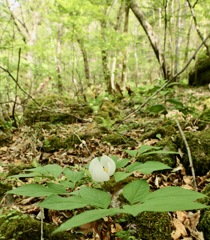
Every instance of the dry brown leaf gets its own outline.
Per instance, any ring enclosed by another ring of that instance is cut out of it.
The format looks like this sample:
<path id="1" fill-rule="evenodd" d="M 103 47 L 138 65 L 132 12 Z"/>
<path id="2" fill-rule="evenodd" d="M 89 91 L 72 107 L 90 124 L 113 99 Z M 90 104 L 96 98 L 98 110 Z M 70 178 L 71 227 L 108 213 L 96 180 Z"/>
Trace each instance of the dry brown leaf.
<path id="1" fill-rule="evenodd" d="M 181 236 L 183 237 L 188 236 L 187 232 L 185 227 L 179 219 L 174 218 L 172 221 L 172 223 L 175 229 L 172 233 L 171 235 L 174 240 L 176 240 L 180 238 Z"/>
<path id="2" fill-rule="evenodd" d="M 186 219 L 187 217 L 187 213 L 184 211 L 176 211 L 177 219 L 183 223 Z"/>

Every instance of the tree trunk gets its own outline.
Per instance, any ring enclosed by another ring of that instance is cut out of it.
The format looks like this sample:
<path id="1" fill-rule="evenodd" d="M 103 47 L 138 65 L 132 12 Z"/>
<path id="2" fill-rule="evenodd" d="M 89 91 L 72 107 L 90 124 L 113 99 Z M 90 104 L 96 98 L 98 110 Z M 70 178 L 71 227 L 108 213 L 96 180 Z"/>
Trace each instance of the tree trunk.
<path id="1" fill-rule="evenodd" d="M 79 44 L 82 54 L 83 57 L 84 67 L 85 76 L 86 80 L 90 80 L 90 73 L 89 64 L 87 52 L 84 46 L 82 39 L 80 39 L 78 38 L 77 40 Z"/>
<path id="2" fill-rule="evenodd" d="M 160 46 L 158 37 L 155 32 L 154 32 L 152 27 L 145 17 L 143 13 L 138 5 L 136 0 L 130 0 L 130 8 L 140 23 L 144 30 L 147 35 L 156 57 L 160 65 L 164 79 L 168 80 L 170 75 L 171 75 L 167 70 L 167 66 L 164 54 L 162 51 Z"/>

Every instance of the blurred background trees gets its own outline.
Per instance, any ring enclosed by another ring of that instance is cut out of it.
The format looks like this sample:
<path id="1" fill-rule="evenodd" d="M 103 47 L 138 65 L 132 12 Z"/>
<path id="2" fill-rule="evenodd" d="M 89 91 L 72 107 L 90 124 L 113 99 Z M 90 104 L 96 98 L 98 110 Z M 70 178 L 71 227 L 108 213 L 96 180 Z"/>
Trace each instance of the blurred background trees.
<path id="1" fill-rule="evenodd" d="M 78 97 L 96 96 L 103 91 L 113 94 L 117 93 L 123 95 L 126 88 L 134 90 L 140 86 L 153 84 L 157 79 L 168 80 L 178 72 L 187 62 L 196 49 L 209 33 L 210 20 L 209 16 L 210 8 L 210 0 L 203 1 L 179 0 L 150 0 L 146 1 L 138 0 L 41 0 L 34 1 L 29 0 L 0 0 L 0 19 L 1 23 L 0 36 L 0 100 L 2 108 L 6 108 L 15 101 L 21 103 L 38 94 L 62 94 L 73 98 Z M 188 74 L 194 63 L 193 61 L 188 69 L 181 74 L 181 79 L 188 79 Z M 208 53 L 208 42 L 202 48 Z"/>

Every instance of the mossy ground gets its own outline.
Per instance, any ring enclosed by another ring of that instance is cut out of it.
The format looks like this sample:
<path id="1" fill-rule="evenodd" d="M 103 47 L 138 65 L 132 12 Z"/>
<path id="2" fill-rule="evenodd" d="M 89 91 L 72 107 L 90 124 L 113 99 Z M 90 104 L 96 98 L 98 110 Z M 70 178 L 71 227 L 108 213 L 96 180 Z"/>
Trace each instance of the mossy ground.
<path id="1" fill-rule="evenodd" d="M 40 240 L 41 238 L 41 222 L 25 214 L 23 215 L 13 211 L 14 212 L 8 212 L 8 213 L 1 216 L 0 221 L 0 239 L 9 240 Z M 53 240 L 64 240 L 73 239 L 70 234 L 65 232 L 54 235 L 52 235 L 53 230 L 57 227 L 55 226 L 44 223 L 43 230 L 43 237 L 44 239 Z"/>
<path id="2" fill-rule="evenodd" d="M 137 119 L 131 119 L 129 123 L 116 120 L 122 120 L 125 113 L 115 102 L 109 101 L 103 101 L 96 112 L 92 113 L 92 109 L 86 104 L 76 102 L 67 98 L 60 98 L 60 96 L 46 96 L 36 99 L 39 105 L 32 101 L 29 102 L 24 115 L 24 121 L 30 126 L 28 135 L 32 136 L 38 153 L 48 153 L 52 154 L 63 149 L 64 153 L 70 149 L 77 153 L 83 151 L 79 156 L 83 158 L 84 150 L 90 154 L 86 149 L 90 150 L 96 156 L 106 153 L 112 153 L 115 149 L 122 155 L 127 157 L 124 150 L 129 149 L 138 149 L 146 140 L 153 141 L 155 146 L 161 146 L 164 150 L 177 152 L 178 148 L 185 155 L 180 159 L 190 176 L 191 170 L 185 145 L 174 120 L 170 119 L 157 118 L 146 114 L 139 114 Z M 209 121 L 209 110 L 207 105 L 204 111 L 197 117 L 192 119 L 190 123 L 198 122 L 199 131 L 195 132 L 185 129 L 186 125 L 186 120 L 180 120 L 180 124 L 184 131 L 192 154 L 196 175 L 205 175 L 210 168 L 210 132 L 208 127 Z M 149 240 L 158 239 L 165 240 L 170 239 L 171 227 L 169 215 L 160 213 L 142 213 L 137 218 L 128 217 L 125 227 L 125 231 L 131 231 L 127 225 L 134 226 L 133 235 L 136 239 Z M 27 218 L 25 215 L 21 216 L 12 215 L 6 216 L 2 215 L 1 220 L 0 233 L 0 239 L 15 239 L 19 240 L 30 239 L 40 239 L 40 222 L 32 218 Z M 171 154 L 160 154 L 155 155 L 139 157 L 138 160 L 144 162 L 150 160 L 154 160 L 163 162 L 171 167 L 175 167 L 177 163 L 177 155 Z M 69 233 L 67 233 L 55 236 L 51 236 L 54 227 L 44 224 L 44 237 L 47 239 L 77 239 L 72 236 L 69 238 Z M 209 236 L 209 211 L 202 211 L 201 221 L 199 227 L 204 233 L 207 240 Z M 11 167 L 8 175 L 18 174 L 24 168 L 31 167 L 30 162 L 20 167 Z M 3 147 L 11 143 L 4 137 L 0 143 Z M 91 115 L 93 123 L 84 121 Z M 28 154 L 27 149 L 31 146 L 28 144 L 24 151 L 24 155 Z M 6 135 L 11 141 L 11 134 Z M 6 238 L 1 238 L 4 234 Z M 33 152 L 30 150 L 29 155 Z"/>

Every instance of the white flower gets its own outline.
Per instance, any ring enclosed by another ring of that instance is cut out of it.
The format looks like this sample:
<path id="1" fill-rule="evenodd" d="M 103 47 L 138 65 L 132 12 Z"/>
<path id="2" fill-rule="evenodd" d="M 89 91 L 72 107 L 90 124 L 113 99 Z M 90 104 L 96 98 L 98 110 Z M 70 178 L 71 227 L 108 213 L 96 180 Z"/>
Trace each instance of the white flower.
<path id="1" fill-rule="evenodd" d="M 97 182 L 99 182 L 108 181 L 110 178 L 114 173 L 116 169 L 116 165 L 114 161 L 109 157 L 105 155 L 103 155 L 100 160 L 98 158 L 94 158 L 90 163 L 89 166 L 89 170 L 93 180 Z"/>

